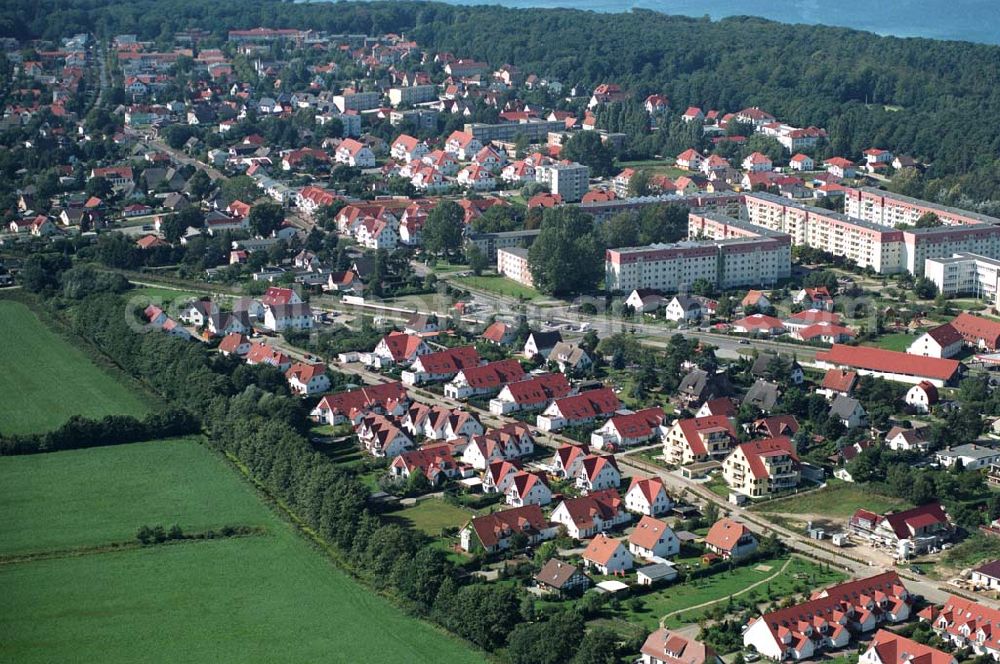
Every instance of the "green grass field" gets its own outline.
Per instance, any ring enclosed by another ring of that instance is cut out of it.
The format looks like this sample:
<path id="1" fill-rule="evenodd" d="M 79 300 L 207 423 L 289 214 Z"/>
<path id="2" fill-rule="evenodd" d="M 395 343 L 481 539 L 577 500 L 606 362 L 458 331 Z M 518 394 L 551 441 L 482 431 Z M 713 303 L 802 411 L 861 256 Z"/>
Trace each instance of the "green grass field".
<path id="1" fill-rule="evenodd" d="M 430 536 L 439 536 L 443 528 L 454 527 L 459 528 L 465 525 L 474 514 L 470 511 L 453 505 L 439 499 L 425 499 L 415 505 L 393 513 L 392 517 L 400 520 Z"/>
<path id="2" fill-rule="evenodd" d="M 910 507 L 906 502 L 900 499 L 867 491 L 857 485 L 836 480 L 828 480 L 828 487 L 812 492 L 758 505 L 752 509 L 758 511 L 786 515 L 817 515 L 840 519 L 849 519 L 857 509 L 862 508 L 878 513 L 893 509 L 898 510 Z"/>
<path id="3" fill-rule="evenodd" d="M 59 427 L 71 416 L 76 414 L 96 418 L 114 414 L 142 416 L 150 411 L 150 405 L 141 394 L 127 387 L 93 363 L 83 352 L 71 345 L 43 324 L 27 306 L 19 302 L 0 300 L 0 339 L 5 340 L 5 348 L 0 358 L 0 432 L 10 434 L 42 432 Z"/>
<path id="4" fill-rule="evenodd" d="M 258 503 L 249 499 L 242 481 L 196 439 L 186 438 L 26 456 L 0 457 L 0 533 L 0 556 L 132 540 L 139 525 L 178 524 L 187 532 L 238 524 L 259 525 L 264 515 Z"/>
<path id="5" fill-rule="evenodd" d="M 655 175 L 664 175 L 670 178 L 676 178 L 685 175 L 690 175 L 690 172 L 677 168 L 674 164 L 674 159 L 667 160 L 651 160 L 637 161 L 619 162 L 618 166 L 622 169 L 629 168 L 645 170 Z"/>
<path id="6" fill-rule="evenodd" d="M 1 459 L 4 522 L 0 524 L 8 550 L 58 549 L 132 535 L 138 522 L 176 522 L 193 529 L 221 522 L 264 527 L 264 534 L 231 539 L 201 540 L 80 555 L 68 555 L 0 565 L 0 591 L 6 599 L 0 611 L 0 662 L 99 661 L 103 663 L 201 661 L 228 662 L 356 662 L 360 661 L 477 662 L 484 658 L 466 645 L 413 618 L 348 577 L 261 503 L 252 488 L 209 451 L 190 439 Z"/>
<path id="7" fill-rule="evenodd" d="M 153 287 L 139 287 L 128 292 L 127 296 L 139 296 L 148 298 L 152 301 L 157 302 L 177 302 L 182 303 L 193 299 L 197 299 L 206 295 L 206 293 L 196 293 L 192 291 L 181 290 L 177 290 L 169 288 Z"/>
<path id="8" fill-rule="evenodd" d="M 525 286 L 505 277 L 496 275 L 482 275 L 450 278 L 450 281 L 458 285 L 487 291 L 511 297 L 518 297 L 528 300 L 543 298 L 542 294 L 532 288 Z"/>
<path id="9" fill-rule="evenodd" d="M 874 345 L 880 348 L 888 350 L 903 352 L 916 340 L 917 336 L 904 333 L 885 334 L 878 338 Z"/>

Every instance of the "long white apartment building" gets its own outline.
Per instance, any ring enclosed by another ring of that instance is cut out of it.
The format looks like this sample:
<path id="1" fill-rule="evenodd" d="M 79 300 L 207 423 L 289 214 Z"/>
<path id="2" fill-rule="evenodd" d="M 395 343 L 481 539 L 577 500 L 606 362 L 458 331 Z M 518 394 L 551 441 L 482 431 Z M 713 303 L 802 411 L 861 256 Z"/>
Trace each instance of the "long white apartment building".
<path id="1" fill-rule="evenodd" d="M 403 105 L 411 105 L 436 100 L 438 97 L 438 90 L 436 85 L 414 85 L 390 88 L 388 94 L 389 101 L 391 106 L 396 107 Z"/>
<path id="2" fill-rule="evenodd" d="M 860 219 L 885 226 L 894 226 L 898 224 L 913 224 L 926 213 L 934 213 L 944 226 L 983 225 L 1000 225 L 1000 219 L 977 213 L 934 203 L 870 187 L 847 188 L 845 195 L 845 214 L 850 217 Z"/>
<path id="3" fill-rule="evenodd" d="M 791 239 L 787 234 L 757 227 L 739 220 L 712 213 L 693 214 L 689 215 L 689 237 L 706 239 L 693 239 L 671 244 L 657 244 L 641 247 L 610 249 L 606 251 L 606 285 L 609 291 L 628 291 L 641 288 L 670 292 L 686 291 L 697 280 L 702 279 L 719 288 L 732 288 L 742 286 L 771 286 L 790 275 L 791 253 Z"/>
<path id="4" fill-rule="evenodd" d="M 791 234 L 793 243 L 805 245 L 850 259 L 862 267 L 870 266 L 878 273 L 892 273 L 906 271 L 922 277 L 926 259 L 949 257 L 956 253 L 973 253 L 989 257 L 1000 257 L 1000 226 L 979 221 L 931 228 L 898 230 L 890 226 L 833 212 L 766 193 L 751 193 L 745 197 L 747 215 L 752 224 Z"/>
<path id="5" fill-rule="evenodd" d="M 970 253 L 957 253 L 949 257 L 939 258 L 930 258 L 925 261 L 924 276 L 934 282 L 940 292 L 946 296 L 970 295 L 993 302 L 995 306 L 1000 306 L 1000 260 Z"/>

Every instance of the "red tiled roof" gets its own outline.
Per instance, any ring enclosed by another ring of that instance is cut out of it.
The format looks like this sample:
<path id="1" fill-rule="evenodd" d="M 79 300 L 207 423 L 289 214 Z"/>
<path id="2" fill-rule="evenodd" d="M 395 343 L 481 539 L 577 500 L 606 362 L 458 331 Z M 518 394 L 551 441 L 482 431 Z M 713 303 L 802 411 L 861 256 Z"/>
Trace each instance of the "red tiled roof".
<path id="1" fill-rule="evenodd" d="M 846 393 L 850 391 L 857 379 L 857 372 L 837 368 L 832 368 L 827 370 L 821 384 L 821 388 L 838 392 Z"/>
<path id="2" fill-rule="evenodd" d="M 498 321 L 488 326 L 481 336 L 485 339 L 500 344 L 510 329 L 510 326 L 502 322 Z"/>
<path id="3" fill-rule="evenodd" d="M 500 388 L 508 383 L 520 380 L 525 374 L 521 365 L 516 359 L 507 359 L 493 362 L 484 365 L 463 369 L 461 372 L 470 387 L 482 389 L 491 388 Z"/>
<path id="4" fill-rule="evenodd" d="M 628 539 L 629 542 L 647 550 L 652 550 L 663 535 L 670 530 L 669 526 L 664 522 L 651 516 L 643 515 Z"/>
<path id="5" fill-rule="evenodd" d="M 618 549 L 623 546 L 621 542 L 602 533 L 593 538 L 589 543 L 582 555 L 583 559 L 602 565 L 606 565 Z"/>
<path id="6" fill-rule="evenodd" d="M 240 345 L 248 343 L 248 339 L 245 335 L 236 333 L 231 333 L 226 335 L 220 343 L 218 347 L 220 351 L 228 353 L 234 353 Z"/>
<path id="7" fill-rule="evenodd" d="M 927 334 L 939 344 L 943 348 L 962 341 L 963 339 L 962 334 L 950 323 L 946 323 L 927 331 Z"/>
<path id="8" fill-rule="evenodd" d="M 376 406 L 383 406 L 392 401 L 402 401 L 407 399 L 406 389 L 399 381 L 369 386 L 354 390 L 324 396 L 319 404 L 320 407 L 324 406 L 333 412 L 347 416 L 352 412 L 366 410 Z"/>
<path id="9" fill-rule="evenodd" d="M 315 364 L 299 363 L 295 363 L 285 373 L 286 379 L 290 380 L 295 377 L 301 383 L 306 384 L 314 377 L 319 376 L 325 373 L 327 368 L 325 364 L 319 363 Z"/>
<path id="10" fill-rule="evenodd" d="M 710 529 L 705 539 L 706 544 L 711 545 L 723 551 L 730 551 L 734 549 L 739 539 L 750 532 L 746 526 L 729 518 L 722 518 L 715 523 Z"/>
<path id="11" fill-rule="evenodd" d="M 595 479 L 604 469 L 606 466 L 610 466 L 620 473 L 615 457 L 612 455 L 605 456 L 595 455 L 588 455 L 583 458 L 581 467 L 585 477 L 591 480 Z"/>
<path id="12" fill-rule="evenodd" d="M 484 546 L 489 547 L 496 546 L 500 539 L 508 537 L 513 534 L 524 532 L 538 532 L 546 527 L 547 523 L 538 504 L 500 511 L 472 519 L 471 525 Z"/>
<path id="13" fill-rule="evenodd" d="M 383 338 L 394 361 L 401 362 L 407 359 L 414 357 L 420 346 L 424 343 L 422 338 L 415 335 L 411 335 L 401 332 L 392 332 Z"/>
<path id="14" fill-rule="evenodd" d="M 727 416 L 719 415 L 699 418 L 687 418 L 677 421 L 686 440 L 693 453 L 698 456 L 705 456 L 708 452 L 701 437 L 699 432 L 710 430 L 726 430 L 732 438 L 736 438 L 736 433 L 732 423 Z"/>
<path id="15" fill-rule="evenodd" d="M 610 422 L 623 438 L 634 438 L 647 437 L 651 435 L 654 427 L 658 427 L 665 417 L 662 407 L 652 407 L 633 413 L 613 416 Z"/>
<path id="16" fill-rule="evenodd" d="M 658 478 L 648 478 L 642 479 L 633 476 L 628 490 L 626 494 L 630 493 L 634 488 L 638 488 L 649 503 L 652 504 L 661 491 L 665 491 L 663 481 Z"/>
<path id="17" fill-rule="evenodd" d="M 837 365 L 890 373 L 931 378 L 947 381 L 959 371 L 960 363 L 956 360 L 927 357 L 863 346 L 848 346 L 835 343 L 828 351 L 819 351 L 815 359 Z"/>
<path id="18" fill-rule="evenodd" d="M 474 346 L 463 346 L 443 350 L 418 357 L 414 364 L 414 368 L 418 365 L 422 371 L 432 374 L 441 374 L 456 373 L 464 368 L 477 366 L 481 360 Z"/>
<path id="19" fill-rule="evenodd" d="M 545 403 L 552 399 L 558 399 L 564 397 L 572 390 L 564 374 L 558 373 L 538 374 L 530 379 L 507 384 L 507 388 L 516 403 L 522 406 L 541 404 Z"/>
<path id="20" fill-rule="evenodd" d="M 981 339 L 985 345 L 991 352 L 1000 349 L 1000 323 L 976 316 L 967 312 L 962 312 L 950 323 L 969 344 L 977 345 Z"/>
<path id="21" fill-rule="evenodd" d="M 594 522 L 594 517 L 599 516 L 604 522 L 612 519 L 622 510 L 622 501 L 616 489 L 607 489 L 595 492 L 585 496 L 565 499 L 562 503 L 573 522 L 579 529 L 584 530 L 591 528 Z"/>
<path id="22" fill-rule="evenodd" d="M 607 387 L 588 391 L 578 395 L 564 397 L 555 401 L 560 413 L 568 420 L 580 420 L 613 413 L 621 407 L 621 403 L 611 388 Z"/>
<path id="23" fill-rule="evenodd" d="M 790 439 L 786 435 L 773 438 L 753 441 L 740 444 L 737 449 L 741 450 L 746 458 L 751 472 L 755 478 L 763 479 L 769 476 L 763 457 L 773 455 L 777 453 L 786 454 L 791 457 L 794 466 L 798 466 L 798 459 Z"/>
<path id="24" fill-rule="evenodd" d="M 937 524 L 948 524 L 948 519 L 940 503 L 933 502 L 924 505 L 897 513 L 887 514 L 883 517 L 899 539 L 907 539 L 912 536 L 911 528 L 919 528 Z"/>

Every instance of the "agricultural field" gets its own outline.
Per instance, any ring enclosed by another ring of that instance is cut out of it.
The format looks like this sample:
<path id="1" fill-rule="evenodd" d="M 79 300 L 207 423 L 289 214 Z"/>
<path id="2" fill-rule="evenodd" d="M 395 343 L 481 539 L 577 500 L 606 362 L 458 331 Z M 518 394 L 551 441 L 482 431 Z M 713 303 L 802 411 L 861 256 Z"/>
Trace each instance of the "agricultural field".
<path id="1" fill-rule="evenodd" d="M 0 434 L 20 434 L 42 432 L 58 428 L 73 415 L 97 418 L 113 414 L 143 416 L 152 410 L 152 403 L 140 393 L 122 384 L 95 364 L 80 350 L 70 344 L 50 329 L 23 303 L 0 299 L 0 338 L 9 342 L 0 362 Z"/>
<path id="2" fill-rule="evenodd" d="M 0 508 L 0 556 L 96 545 L 132 540 L 139 525 L 180 525 L 185 531 L 200 531 L 232 524 L 257 525 L 266 514 L 249 496 L 241 480 L 194 438 L 176 439 L 24 456 L 0 457 Z"/>
<path id="3" fill-rule="evenodd" d="M 178 440 L 0 459 L 3 533 L 14 533 L 13 544 L 5 541 L 6 564 L 0 564 L 0 591 L 6 599 L 0 612 L 0 660 L 24 663 L 60 661 L 145 662 L 212 661 L 221 663 L 255 661 L 333 661 L 479 662 L 484 658 L 466 645 L 409 616 L 340 571 L 260 502 L 249 484 L 193 439 Z M 260 532 L 252 535 L 96 550 L 67 555 L 57 550 L 131 537 L 138 523 L 176 523 L 189 532 L 223 523 L 258 527 Z M 12 551 L 51 553 L 28 562 L 11 560 Z M 36 515 L 32 528 L 10 516 L 12 511 Z M 72 513 L 57 514 L 60 507 Z"/>

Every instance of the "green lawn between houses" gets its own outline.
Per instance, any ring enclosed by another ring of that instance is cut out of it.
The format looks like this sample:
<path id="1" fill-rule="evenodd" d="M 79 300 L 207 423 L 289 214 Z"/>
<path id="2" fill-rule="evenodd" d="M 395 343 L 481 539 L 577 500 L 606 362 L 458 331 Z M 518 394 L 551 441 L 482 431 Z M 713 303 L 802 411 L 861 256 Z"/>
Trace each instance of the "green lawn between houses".
<path id="1" fill-rule="evenodd" d="M 4 347 L 0 354 L 0 434 L 18 434 L 42 432 L 58 428 L 73 415 L 97 418 L 113 414 L 142 416 L 150 412 L 151 406 L 141 393 L 122 384 L 91 361 L 82 351 L 70 344 L 50 329 L 23 303 L 0 299 L 0 339 L 4 339 Z"/>
<path id="2" fill-rule="evenodd" d="M 416 620 L 343 574 L 261 503 L 250 486 L 196 440 L 187 439 L 1 459 L 4 532 L 17 535 L 10 550 L 37 551 L 121 539 L 134 533 L 138 523 L 177 523 L 191 531 L 218 523 L 263 526 L 263 534 L 231 539 L 203 540 L 65 556 L 0 564 L 0 591 L 5 599 L 0 610 L 0 660 L 20 663 L 87 661 L 107 663 L 200 661 L 227 662 L 480 662 L 483 656 L 426 623 Z M 71 514 L 55 514 L 60 506 Z M 34 516 L 32 531 L 27 516 Z"/>
<path id="3" fill-rule="evenodd" d="M 461 528 L 475 515 L 472 511 L 450 504 L 442 499 L 430 498 L 422 500 L 415 505 L 392 513 L 392 518 L 400 520 L 432 537 L 439 537 L 444 528 Z"/>
<path id="4" fill-rule="evenodd" d="M 831 478 L 825 488 L 787 498 L 760 504 L 751 508 L 757 511 L 785 515 L 815 515 L 844 520 L 849 519 L 857 509 L 863 508 L 880 514 L 890 510 L 899 510 L 911 507 L 904 500 L 876 493 L 854 484 Z"/>
<path id="5" fill-rule="evenodd" d="M 455 277 L 448 280 L 454 284 L 487 291 L 501 295 L 529 300 L 539 299 L 543 296 L 537 291 L 505 277 L 497 275 L 484 275 L 478 276 Z"/>

